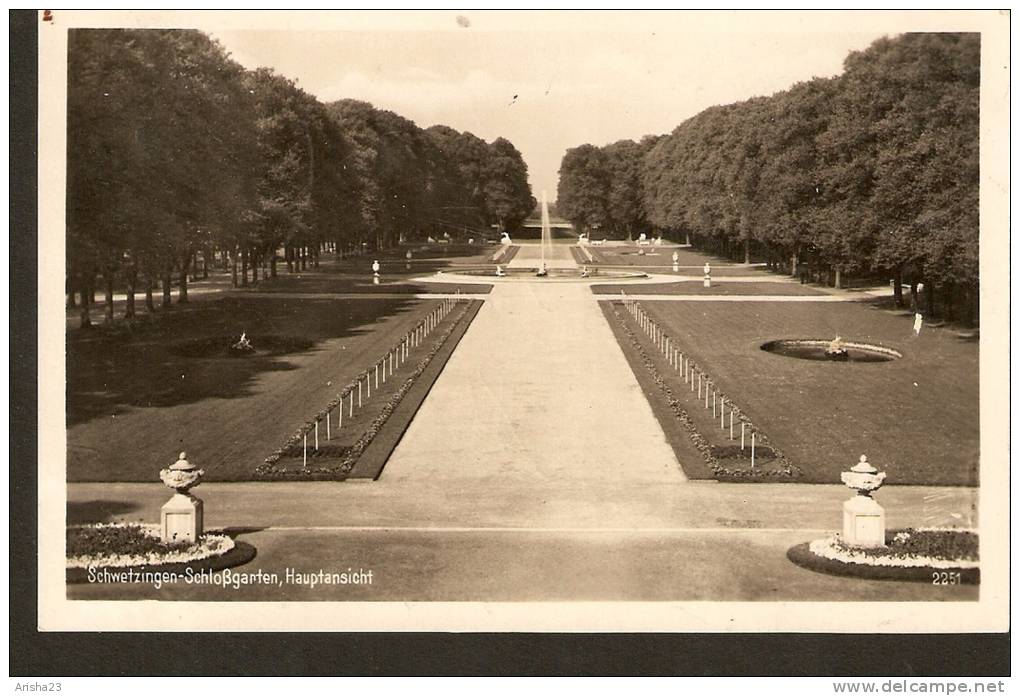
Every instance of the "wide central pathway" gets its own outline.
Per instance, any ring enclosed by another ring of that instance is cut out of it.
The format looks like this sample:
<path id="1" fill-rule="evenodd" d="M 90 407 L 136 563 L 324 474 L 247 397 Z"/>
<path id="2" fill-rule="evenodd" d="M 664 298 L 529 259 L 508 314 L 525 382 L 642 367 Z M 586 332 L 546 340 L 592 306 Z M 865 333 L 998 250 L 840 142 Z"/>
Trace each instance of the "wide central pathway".
<path id="1" fill-rule="evenodd" d="M 385 468 L 380 483 L 390 485 L 412 482 L 429 486 L 428 491 L 466 497 L 475 503 L 463 506 L 464 523 L 477 523 L 477 512 L 488 507 L 479 500 L 494 499 L 512 503 L 518 526 L 609 526 L 625 528 L 643 522 L 648 509 L 666 506 L 685 476 L 586 283 L 510 281 L 498 284 L 486 301 Z M 523 246 L 511 266 L 539 266 L 537 246 Z M 550 267 L 574 265 L 566 247 L 554 247 L 554 255 L 546 260 Z M 437 502 L 422 496 L 422 506 Z"/>

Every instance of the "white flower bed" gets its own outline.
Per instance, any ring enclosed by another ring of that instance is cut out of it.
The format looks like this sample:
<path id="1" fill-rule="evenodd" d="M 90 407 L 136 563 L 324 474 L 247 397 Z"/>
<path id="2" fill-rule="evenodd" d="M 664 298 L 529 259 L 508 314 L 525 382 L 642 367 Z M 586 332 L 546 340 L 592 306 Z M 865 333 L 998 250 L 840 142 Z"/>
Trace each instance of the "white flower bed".
<path id="1" fill-rule="evenodd" d="M 927 567 L 941 569 L 974 568 L 979 567 L 979 562 L 974 560 L 951 560 L 940 558 L 915 555 L 880 556 L 870 555 L 861 550 L 856 550 L 842 546 L 839 542 L 839 534 L 830 537 L 810 542 L 808 550 L 820 557 L 845 563 L 851 563 L 874 566 L 897 567 Z M 918 531 L 947 531 L 943 529 L 934 529 Z"/>
<path id="2" fill-rule="evenodd" d="M 162 565 L 174 563 L 185 563 L 223 555 L 234 548 L 234 541 L 227 535 L 206 533 L 202 538 L 200 543 L 184 550 L 160 554 L 152 553 L 141 555 L 111 554 L 78 556 L 67 558 L 66 568 L 113 567 L 130 567 L 135 566 Z M 80 528 L 87 527 L 96 528 L 126 526 L 139 527 L 146 533 L 155 538 L 160 538 L 160 525 L 147 524 L 101 523 L 92 525 L 76 525 Z"/>

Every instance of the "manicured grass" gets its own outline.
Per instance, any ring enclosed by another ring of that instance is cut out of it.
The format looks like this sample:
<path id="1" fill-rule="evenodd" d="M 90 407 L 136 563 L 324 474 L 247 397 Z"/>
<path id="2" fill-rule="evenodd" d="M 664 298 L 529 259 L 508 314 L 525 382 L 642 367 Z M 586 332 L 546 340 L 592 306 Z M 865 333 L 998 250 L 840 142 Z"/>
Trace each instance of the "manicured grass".
<path id="1" fill-rule="evenodd" d="M 474 283 L 434 283 L 415 281 L 411 278 L 432 273 L 417 265 L 415 271 L 389 271 L 384 267 L 381 273 L 379 284 L 374 284 L 371 273 L 358 275 L 331 271 L 282 275 L 259 284 L 251 291 L 263 293 L 397 294 L 456 293 L 480 294 L 491 292 L 492 284 Z"/>
<path id="2" fill-rule="evenodd" d="M 714 270 L 717 266 L 736 265 L 732 262 L 689 248 L 665 245 L 659 246 L 641 246 L 635 245 L 587 246 L 597 263 L 608 265 L 647 266 L 671 266 L 674 252 L 678 255 L 677 263 L 681 266 L 697 266 L 699 269 L 686 269 L 688 273 L 698 270 L 708 261 Z M 639 254 L 643 250 L 645 254 Z"/>
<path id="3" fill-rule="evenodd" d="M 489 259 L 498 251 L 499 245 L 476 242 L 475 244 L 412 244 L 404 245 L 376 253 L 372 252 L 342 260 L 342 264 L 371 264 L 374 259 L 378 259 L 382 263 L 388 261 L 405 261 L 407 252 L 410 251 L 412 255 L 412 263 L 417 260 L 431 260 L 439 262 L 454 264 L 471 264 L 490 263 Z"/>
<path id="4" fill-rule="evenodd" d="M 342 400 L 343 388 L 354 385 L 338 385 L 334 399 L 340 400 L 328 414 L 329 428 L 324 413 L 328 403 L 319 404 L 318 435 L 314 427 L 287 447 L 285 442 L 276 451 L 280 454 L 257 466 L 253 478 L 269 480 L 343 480 L 347 478 L 376 478 L 469 324 L 482 303 L 476 300 L 455 303 L 449 313 L 419 345 L 410 350 L 403 364 L 393 355 L 394 371 L 367 369 L 368 379 L 361 379 L 362 389 L 352 388 Z"/>
<path id="5" fill-rule="evenodd" d="M 888 484 L 976 485 L 978 481 L 979 442 L 978 343 L 961 339 L 953 332 L 929 328 L 914 338 L 910 320 L 853 303 L 781 303 L 663 302 L 645 301 L 640 304 L 738 406 L 803 473 L 796 481 L 838 484 L 840 472 L 850 468 L 862 453 L 888 474 Z M 762 343 L 779 338 L 828 338 L 839 334 L 844 340 L 877 343 L 902 351 L 901 360 L 873 364 L 817 362 L 793 359 L 759 350 Z M 684 387 L 681 373 L 664 370 L 678 394 Z M 706 419 L 703 409 L 688 408 L 691 414 Z"/>
<path id="6" fill-rule="evenodd" d="M 671 283 L 623 284 L 592 285 L 592 292 L 597 295 L 621 295 L 621 290 L 630 295 L 727 295 L 818 296 L 828 294 L 809 286 L 786 282 L 727 282 L 724 278 L 720 280 L 713 280 L 711 289 L 703 287 L 702 281 L 684 281 Z"/>
<path id="7" fill-rule="evenodd" d="M 255 467 L 334 396 L 342 385 L 370 366 L 438 303 L 414 298 L 349 300 L 248 297 L 240 295 L 178 307 L 158 320 L 118 329 L 68 332 L 67 361 L 68 476 L 69 481 L 158 481 L 158 471 L 173 461 L 180 450 L 187 450 L 190 460 L 205 470 L 207 481 L 249 480 Z M 258 349 L 260 335 L 296 338 L 294 353 L 267 353 L 242 358 L 209 356 L 189 357 L 180 345 L 213 336 L 234 341 L 244 330 Z"/>

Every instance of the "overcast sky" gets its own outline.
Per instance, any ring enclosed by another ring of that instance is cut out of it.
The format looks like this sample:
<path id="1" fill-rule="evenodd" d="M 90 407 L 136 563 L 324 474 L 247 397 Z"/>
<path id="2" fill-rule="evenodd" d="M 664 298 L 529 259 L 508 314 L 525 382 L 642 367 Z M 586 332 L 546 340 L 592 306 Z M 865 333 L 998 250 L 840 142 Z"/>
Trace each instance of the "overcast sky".
<path id="1" fill-rule="evenodd" d="M 536 198 L 544 188 L 555 199 L 559 164 L 566 149 L 586 142 L 597 144 L 667 132 L 706 107 L 773 93 L 812 77 L 837 75 L 849 51 L 862 49 L 887 31 L 864 31 L 852 24 L 804 23 L 798 13 L 775 13 L 771 25 L 751 17 L 714 16 L 712 23 L 685 14 L 659 15 L 612 14 L 537 18 L 532 30 L 519 14 L 514 22 L 497 25 L 490 16 L 442 12 L 424 24 L 350 30 L 265 29 L 255 30 L 214 29 L 210 31 L 241 64 L 248 68 L 268 65 L 323 101 L 354 97 L 394 111 L 424 127 L 441 123 L 490 141 L 500 135 L 509 139 L 523 152 Z"/>

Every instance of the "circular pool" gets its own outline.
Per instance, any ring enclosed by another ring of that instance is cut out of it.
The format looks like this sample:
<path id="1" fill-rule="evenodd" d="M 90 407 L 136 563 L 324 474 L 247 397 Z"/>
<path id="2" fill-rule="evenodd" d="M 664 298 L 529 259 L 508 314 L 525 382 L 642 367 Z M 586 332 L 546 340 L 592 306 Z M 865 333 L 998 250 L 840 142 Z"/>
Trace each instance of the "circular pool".
<path id="1" fill-rule="evenodd" d="M 902 357 L 902 353 L 889 347 L 874 344 L 852 341 L 841 341 L 841 350 L 835 353 L 830 351 L 832 339 L 780 339 L 766 342 L 760 346 L 761 350 L 786 357 L 807 360 L 841 363 L 875 363 L 892 361 Z"/>

